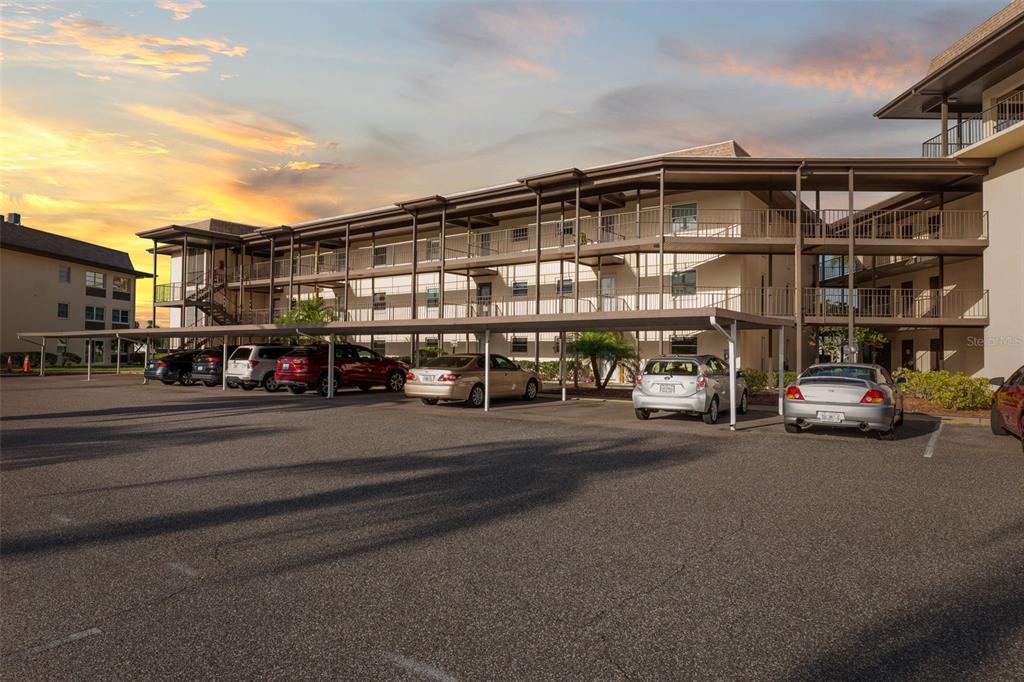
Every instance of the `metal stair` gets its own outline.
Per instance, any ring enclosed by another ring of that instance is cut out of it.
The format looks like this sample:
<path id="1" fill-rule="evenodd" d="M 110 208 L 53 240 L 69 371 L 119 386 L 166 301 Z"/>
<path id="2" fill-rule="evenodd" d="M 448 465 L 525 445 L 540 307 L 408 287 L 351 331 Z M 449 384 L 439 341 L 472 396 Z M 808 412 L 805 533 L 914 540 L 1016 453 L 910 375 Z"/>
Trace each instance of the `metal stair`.
<path id="1" fill-rule="evenodd" d="M 186 296 L 185 303 L 199 309 L 218 325 L 233 325 L 240 324 L 238 320 L 228 309 L 228 301 L 225 291 L 226 281 L 222 275 L 215 275 L 212 280 L 199 283 L 194 290 Z"/>

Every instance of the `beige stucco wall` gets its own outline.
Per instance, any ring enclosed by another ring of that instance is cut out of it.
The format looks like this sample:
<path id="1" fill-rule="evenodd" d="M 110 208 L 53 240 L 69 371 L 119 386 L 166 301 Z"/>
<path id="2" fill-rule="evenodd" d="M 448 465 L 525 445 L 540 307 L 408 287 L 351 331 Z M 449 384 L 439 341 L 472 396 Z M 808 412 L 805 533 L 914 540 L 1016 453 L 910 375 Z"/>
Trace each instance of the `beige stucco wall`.
<path id="1" fill-rule="evenodd" d="M 128 310 L 130 325 L 135 323 L 135 278 L 129 274 L 131 297 L 128 301 L 112 299 L 113 277 L 126 274 L 90 265 L 85 265 L 26 253 L 4 248 L 0 252 L 0 352 L 38 352 L 38 345 L 17 339 L 18 332 L 48 331 L 79 331 L 85 328 L 85 306 L 90 305 L 104 307 L 104 329 L 112 329 L 113 309 Z M 102 272 L 106 277 L 106 294 L 103 298 L 86 295 L 85 271 Z M 69 340 L 67 350 L 84 358 L 86 342 L 82 340 Z M 113 342 L 107 338 L 104 342 L 103 361 L 109 363 L 113 350 Z M 68 284 L 59 280 L 59 266 L 68 266 L 71 270 L 71 280 Z M 69 303 L 69 319 L 58 319 L 58 303 Z M 47 352 L 55 352 L 56 339 L 49 339 Z"/>

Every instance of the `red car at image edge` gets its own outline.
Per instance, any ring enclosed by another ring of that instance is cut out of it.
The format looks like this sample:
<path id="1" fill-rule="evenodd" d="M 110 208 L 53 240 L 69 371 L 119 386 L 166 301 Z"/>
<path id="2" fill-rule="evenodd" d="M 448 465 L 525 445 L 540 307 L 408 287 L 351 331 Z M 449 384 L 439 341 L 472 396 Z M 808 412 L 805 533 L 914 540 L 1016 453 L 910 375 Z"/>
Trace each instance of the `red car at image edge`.
<path id="1" fill-rule="evenodd" d="M 1005 382 L 1001 377 L 992 379 L 991 383 L 999 387 L 993 396 L 991 411 L 991 429 L 994 434 L 1001 435 L 1012 433 L 1021 439 L 1022 452 L 1024 449 L 1024 365 L 1016 370 Z"/>
<path id="2" fill-rule="evenodd" d="M 403 390 L 408 368 L 405 364 L 382 356 L 370 349 L 352 344 L 338 344 L 335 348 L 335 388 L 343 385 L 356 386 L 365 391 L 374 386 L 384 386 L 388 391 L 398 392 Z M 323 343 L 296 348 L 278 359 L 274 376 L 277 385 L 287 387 L 293 394 L 315 389 L 324 397 L 328 392 L 328 346 Z"/>

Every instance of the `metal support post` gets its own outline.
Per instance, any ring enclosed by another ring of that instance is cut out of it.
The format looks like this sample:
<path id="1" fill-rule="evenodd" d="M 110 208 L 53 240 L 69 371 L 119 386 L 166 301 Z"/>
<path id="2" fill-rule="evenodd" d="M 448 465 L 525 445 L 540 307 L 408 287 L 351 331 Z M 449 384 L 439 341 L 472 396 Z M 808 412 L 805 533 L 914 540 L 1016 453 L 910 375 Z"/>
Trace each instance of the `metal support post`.
<path id="1" fill-rule="evenodd" d="M 294 239 L 294 232 L 289 237 L 289 268 L 288 291 L 288 307 L 289 311 L 293 307 L 294 293 L 294 273 L 296 266 L 294 248 L 295 244 Z"/>
<path id="2" fill-rule="evenodd" d="M 221 387 L 223 392 L 227 390 L 227 380 L 228 358 L 228 344 L 229 340 L 226 335 L 223 340 L 222 357 L 222 367 L 221 365 L 222 378 Z"/>
<path id="3" fill-rule="evenodd" d="M 329 337 L 328 352 L 328 375 L 327 398 L 333 398 L 335 394 L 335 363 L 336 335 L 332 333 Z"/>
<path id="4" fill-rule="evenodd" d="M 778 342 L 779 346 L 778 361 L 778 375 L 777 379 L 778 387 L 778 412 L 781 417 L 783 414 L 783 404 L 785 389 L 784 373 L 785 335 L 785 327 L 779 326 L 779 337 Z"/>
<path id="5" fill-rule="evenodd" d="M 157 327 L 156 322 L 157 284 L 157 249 L 158 247 L 157 240 L 153 239 L 153 269 L 152 290 L 153 294 L 152 303 L 152 318 L 151 322 L 153 328 Z"/>
<path id="6" fill-rule="evenodd" d="M 484 363 L 485 367 L 484 378 L 484 412 L 489 411 L 490 403 L 490 366 L 491 362 L 490 349 L 490 330 L 485 330 L 484 341 Z"/>
<path id="7" fill-rule="evenodd" d="M 802 220 L 802 205 L 801 190 L 803 162 L 802 161 L 796 172 L 795 183 L 795 217 L 794 240 L 794 314 L 796 326 L 795 355 L 796 371 L 800 372 L 803 366 L 803 322 L 802 299 L 802 257 L 803 243 Z"/>
<path id="8" fill-rule="evenodd" d="M 561 401 L 564 402 L 567 400 L 566 373 L 565 354 L 566 334 L 564 330 L 559 333 L 559 369 L 560 377 Z"/>
<path id="9" fill-rule="evenodd" d="M 730 331 L 728 347 L 729 353 L 729 390 L 730 430 L 735 431 L 736 424 L 737 404 L 737 398 L 736 394 L 737 386 L 737 371 L 739 363 L 739 359 L 737 355 L 737 322 L 733 320 L 730 326 Z"/>
<path id="10" fill-rule="evenodd" d="M 439 252 L 440 258 L 438 288 L 438 318 L 442 320 L 445 316 L 446 252 L 447 203 L 443 203 L 441 209 L 439 241 Z"/>
<path id="11" fill-rule="evenodd" d="M 579 313 L 579 298 L 580 288 L 579 284 L 580 266 L 580 243 L 582 235 L 580 221 L 580 183 L 577 182 L 575 188 L 575 198 L 574 239 L 575 243 L 574 260 L 575 271 L 573 283 L 574 299 L 574 313 Z"/>
<path id="12" fill-rule="evenodd" d="M 91 381 L 92 368 L 92 364 L 93 342 L 92 338 L 88 338 L 86 343 L 87 365 L 87 381 Z"/>
<path id="13" fill-rule="evenodd" d="M 120 336 L 116 336 L 116 365 L 115 374 L 120 375 L 121 357 L 121 340 Z"/>
<path id="14" fill-rule="evenodd" d="M 45 376 L 46 350 L 47 338 L 43 336 L 42 341 L 40 348 L 40 353 L 39 376 L 41 377 Z"/>
<path id="15" fill-rule="evenodd" d="M 145 371 L 148 366 L 149 362 L 150 350 L 150 339 L 147 337 L 144 349 L 143 378 L 143 385 L 148 385 L 149 381 L 148 377 L 145 376 Z"/>
<path id="16" fill-rule="evenodd" d="M 854 279 L 855 261 L 854 196 L 854 182 L 855 174 L 852 168 L 848 171 L 848 244 L 847 269 L 848 291 L 847 295 L 848 321 L 847 339 L 848 351 L 847 362 L 855 362 L 859 360 L 858 354 L 854 351 L 855 337 L 854 314 L 854 291 L 855 283 Z"/>

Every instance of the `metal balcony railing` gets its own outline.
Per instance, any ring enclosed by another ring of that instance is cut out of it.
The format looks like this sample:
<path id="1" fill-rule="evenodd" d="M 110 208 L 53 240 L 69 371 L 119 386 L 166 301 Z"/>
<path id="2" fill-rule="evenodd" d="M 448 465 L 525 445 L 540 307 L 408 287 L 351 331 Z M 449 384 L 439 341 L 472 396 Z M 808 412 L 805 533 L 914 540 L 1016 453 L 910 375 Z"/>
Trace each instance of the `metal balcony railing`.
<path id="1" fill-rule="evenodd" d="M 945 150 L 942 141 L 942 133 L 922 143 L 922 156 L 928 158 L 940 158 L 954 154 L 963 149 L 1024 121 L 1024 91 L 1019 91 L 1001 99 L 993 106 L 979 114 L 960 121 L 947 129 Z"/>
<path id="2" fill-rule="evenodd" d="M 988 235 L 988 211 L 967 210 L 913 209 L 915 210 L 855 211 L 853 215 L 853 229 L 855 239 L 932 239 L 985 240 Z M 802 231 L 805 239 L 848 239 L 850 222 L 848 209 L 825 209 L 815 212 L 805 212 L 802 223 Z"/>
<path id="3" fill-rule="evenodd" d="M 988 316 L 988 290 L 938 289 L 860 288 L 853 291 L 852 305 L 855 317 L 906 319 L 941 319 L 986 320 Z M 817 288 L 805 288 L 802 295 L 803 313 L 809 317 L 848 317 L 851 302 L 848 289 L 821 287 Z"/>

